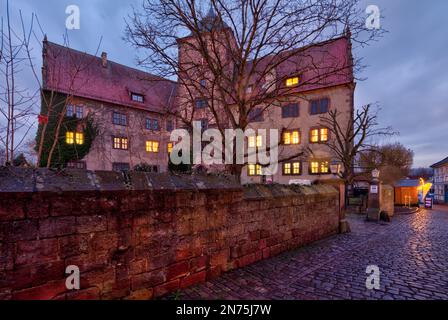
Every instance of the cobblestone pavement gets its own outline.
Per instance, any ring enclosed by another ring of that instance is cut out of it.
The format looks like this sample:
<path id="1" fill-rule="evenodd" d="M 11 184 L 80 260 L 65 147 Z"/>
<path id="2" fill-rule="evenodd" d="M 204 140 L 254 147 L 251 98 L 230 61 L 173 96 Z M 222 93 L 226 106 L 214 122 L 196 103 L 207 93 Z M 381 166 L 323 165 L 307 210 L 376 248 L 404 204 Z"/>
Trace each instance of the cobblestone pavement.
<path id="1" fill-rule="evenodd" d="M 227 273 L 216 279 L 184 290 L 180 295 L 184 299 L 333 299 L 448 299 L 448 207 L 437 207 L 433 210 L 423 210 L 413 215 L 397 215 L 390 224 L 365 222 L 362 216 L 349 216 L 352 233 L 344 235 L 338 235 L 318 242 L 306 247 L 265 260 L 244 268 Z M 377 265 L 380 269 L 380 290 L 367 290 L 365 284 L 367 275 L 366 270 L 367 265 Z"/>

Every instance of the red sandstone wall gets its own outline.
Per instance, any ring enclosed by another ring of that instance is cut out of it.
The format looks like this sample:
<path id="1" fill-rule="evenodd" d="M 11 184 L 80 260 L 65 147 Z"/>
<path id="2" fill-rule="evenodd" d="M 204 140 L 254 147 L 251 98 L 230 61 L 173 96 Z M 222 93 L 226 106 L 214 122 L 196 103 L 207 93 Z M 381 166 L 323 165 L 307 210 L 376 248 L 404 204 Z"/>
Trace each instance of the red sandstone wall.
<path id="1" fill-rule="evenodd" d="M 0 182 L 0 299 L 150 299 L 218 276 L 224 272 L 247 265 L 327 236 L 336 233 L 338 228 L 338 194 L 329 186 L 309 187 L 298 190 L 283 186 L 262 187 L 253 185 L 250 189 L 226 188 L 221 187 L 193 190 L 186 188 L 172 188 L 168 190 L 115 190 L 16 192 L 2 190 Z M 81 272 L 81 290 L 68 291 L 65 287 L 65 268 L 69 265 L 78 265 Z"/>

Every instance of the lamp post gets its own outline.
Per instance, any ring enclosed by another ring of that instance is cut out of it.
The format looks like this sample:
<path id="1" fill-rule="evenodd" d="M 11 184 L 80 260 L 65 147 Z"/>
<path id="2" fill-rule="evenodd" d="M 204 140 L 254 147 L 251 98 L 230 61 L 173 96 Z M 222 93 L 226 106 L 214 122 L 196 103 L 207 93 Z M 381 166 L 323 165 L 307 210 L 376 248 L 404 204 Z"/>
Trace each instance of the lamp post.
<path id="1" fill-rule="evenodd" d="M 379 180 L 380 172 L 378 169 L 374 169 L 371 174 L 372 174 L 372 180 L 370 184 L 369 193 L 368 207 L 367 214 L 367 220 L 372 221 L 379 221 L 380 217 L 380 182 Z"/>
<path id="2" fill-rule="evenodd" d="M 340 171 L 341 166 L 339 162 L 335 160 L 333 160 L 330 165 L 330 170 L 332 174 L 337 176 L 339 174 L 341 170 Z"/>
<path id="3" fill-rule="evenodd" d="M 342 179 L 338 181 L 337 182 L 337 183 L 339 191 L 339 233 L 346 233 L 350 232 L 350 227 L 347 220 L 345 218 L 345 209 L 346 195 L 345 184 L 343 180 Z M 330 164 L 330 170 L 332 174 L 336 177 L 338 177 L 341 171 L 341 164 L 337 160 L 333 160 Z"/>

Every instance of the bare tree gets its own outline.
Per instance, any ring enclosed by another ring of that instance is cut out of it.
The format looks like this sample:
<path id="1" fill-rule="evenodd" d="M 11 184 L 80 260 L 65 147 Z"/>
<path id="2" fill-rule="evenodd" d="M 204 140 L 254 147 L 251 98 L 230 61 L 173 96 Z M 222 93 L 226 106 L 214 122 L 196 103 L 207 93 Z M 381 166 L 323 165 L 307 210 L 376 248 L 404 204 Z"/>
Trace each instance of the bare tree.
<path id="1" fill-rule="evenodd" d="M 355 112 L 353 121 L 345 122 L 340 119 L 346 116 L 337 110 L 332 110 L 320 117 L 320 123 L 329 129 L 331 138 L 326 146 L 333 152 L 338 162 L 342 165 L 342 169 L 339 173 L 340 178 L 344 181 L 346 187 L 352 184 L 354 179 L 357 175 L 365 171 L 356 169 L 357 161 L 360 154 L 370 152 L 375 149 L 374 140 L 379 137 L 387 137 L 396 134 L 391 127 L 380 127 L 378 120 L 378 113 L 381 108 L 369 104 L 358 109 Z M 348 125 L 341 125 L 346 122 Z"/>
<path id="2" fill-rule="evenodd" d="M 331 41 L 337 38 L 346 38 L 346 50 L 351 52 L 351 40 L 363 45 L 382 33 L 380 29 L 365 33 L 365 20 L 356 0 L 291 1 L 287 0 L 210 0 L 210 8 L 207 14 L 202 1 L 188 0 L 146 0 L 141 8 L 134 11 L 127 21 L 125 38 L 137 48 L 142 49 L 142 54 L 138 62 L 152 73 L 162 77 L 177 79 L 176 109 L 168 109 L 182 125 L 190 129 L 194 120 L 205 119 L 223 135 L 226 128 L 245 130 L 257 115 L 269 116 L 271 112 L 290 96 L 300 96 L 304 90 L 330 83 L 339 77 L 353 80 L 352 75 L 360 66 L 350 55 L 343 62 L 336 53 L 329 50 Z M 233 165 L 228 169 L 239 178 L 243 165 Z M 285 80 L 291 77 L 298 77 L 299 81 L 293 86 L 286 85 Z M 302 150 L 279 161 L 303 156 Z"/>
<path id="3" fill-rule="evenodd" d="M 5 162 L 11 164 L 15 153 L 21 147 L 30 131 L 34 126 L 32 119 L 35 114 L 35 108 L 37 105 L 39 95 L 39 91 L 23 87 L 18 80 L 19 76 L 22 75 L 27 67 L 27 53 L 24 44 L 24 40 L 20 33 L 13 29 L 11 22 L 11 17 L 9 5 L 9 1 L 6 1 L 6 21 L 1 16 L 0 35 L 0 75 L 3 79 L 0 83 L 0 114 L 2 118 L 0 121 L 0 143 L 5 147 Z"/>
<path id="4" fill-rule="evenodd" d="M 392 143 L 373 147 L 371 150 L 360 153 L 360 164 L 363 169 L 370 173 L 374 169 L 376 168 L 380 170 L 380 179 L 383 183 L 392 184 L 405 177 L 409 174 L 413 163 L 414 152 L 399 143 Z"/>

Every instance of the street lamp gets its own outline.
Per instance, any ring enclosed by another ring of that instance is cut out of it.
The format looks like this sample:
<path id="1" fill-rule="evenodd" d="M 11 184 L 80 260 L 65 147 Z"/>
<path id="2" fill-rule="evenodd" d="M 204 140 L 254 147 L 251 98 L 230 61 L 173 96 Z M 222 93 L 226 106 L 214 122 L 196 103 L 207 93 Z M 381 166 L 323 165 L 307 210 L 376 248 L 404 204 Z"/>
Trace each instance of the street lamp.
<path id="1" fill-rule="evenodd" d="M 380 175 L 380 171 L 378 169 L 374 169 L 371 174 L 372 174 L 372 178 L 375 180 L 378 180 Z"/>
<path id="2" fill-rule="evenodd" d="M 333 175 L 338 175 L 340 173 L 341 167 L 340 163 L 338 161 L 334 160 L 333 160 L 330 165 L 330 170 Z"/>

